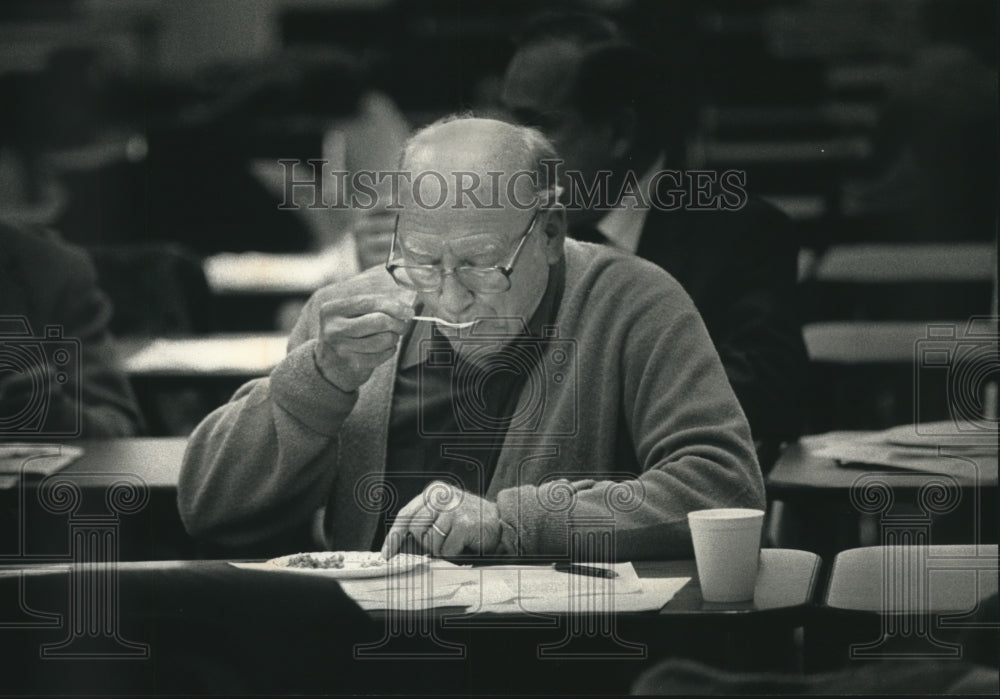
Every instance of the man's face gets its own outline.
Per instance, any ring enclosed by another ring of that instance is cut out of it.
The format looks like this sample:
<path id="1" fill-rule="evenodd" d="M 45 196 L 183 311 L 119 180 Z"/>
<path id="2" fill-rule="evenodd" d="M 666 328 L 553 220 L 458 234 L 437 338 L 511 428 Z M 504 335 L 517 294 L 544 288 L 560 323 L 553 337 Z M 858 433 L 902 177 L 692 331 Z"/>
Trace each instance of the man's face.
<path id="1" fill-rule="evenodd" d="M 407 264 L 436 265 L 447 271 L 459 266 L 489 267 L 508 263 L 535 212 L 511 206 L 498 210 L 480 210 L 469 207 L 461 211 L 448 206 L 433 210 L 410 206 L 401 212 L 397 229 L 400 251 Z M 467 287 L 454 273 L 445 274 L 440 290 L 418 293 L 424 305 L 424 314 L 459 323 L 482 319 L 473 329 L 475 334 L 516 334 L 530 319 L 546 289 L 552 252 L 546 243 L 545 226 L 548 213 L 541 210 L 537 215 L 510 275 L 511 289 L 500 293 L 483 293 Z M 462 336 L 468 336 L 471 331 L 463 329 Z"/>
<path id="2" fill-rule="evenodd" d="M 581 55 L 580 48 L 565 40 L 547 40 L 521 48 L 512 59 L 505 76 L 502 94 L 504 106 L 513 118 L 520 123 L 540 129 L 553 143 L 560 158 L 564 159 L 564 170 L 580 170 L 589 187 L 598 171 L 613 168 L 612 149 L 613 129 L 610 124 L 584 118 L 570 102 L 570 89 Z"/>

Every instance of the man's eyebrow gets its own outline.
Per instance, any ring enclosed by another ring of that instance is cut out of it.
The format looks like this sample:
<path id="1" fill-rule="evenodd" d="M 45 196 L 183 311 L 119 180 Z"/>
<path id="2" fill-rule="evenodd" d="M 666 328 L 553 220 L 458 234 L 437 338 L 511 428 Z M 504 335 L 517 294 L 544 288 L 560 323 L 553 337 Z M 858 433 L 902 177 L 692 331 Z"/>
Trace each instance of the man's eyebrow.
<path id="1" fill-rule="evenodd" d="M 473 233 L 453 239 L 447 245 L 455 254 L 474 255 L 488 254 L 503 250 L 506 242 L 501 235 L 494 233 L 480 232 L 482 233 Z M 418 233 L 401 236 L 401 243 L 406 251 L 416 254 L 424 254 L 435 255 L 441 253 L 445 245 L 438 236 Z"/>
<path id="2" fill-rule="evenodd" d="M 440 253 L 442 249 L 442 245 L 437 237 L 428 235 L 412 234 L 410 235 L 404 235 L 400 237 L 400 242 L 404 250 L 412 253 L 426 255 L 431 255 Z"/>
<path id="3" fill-rule="evenodd" d="M 476 233 L 454 239 L 449 245 L 450 249 L 457 254 L 464 254 L 468 256 L 488 254 L 503 250 L 504 245 L 506 241 L 496 234 L 488 233 Z"/>

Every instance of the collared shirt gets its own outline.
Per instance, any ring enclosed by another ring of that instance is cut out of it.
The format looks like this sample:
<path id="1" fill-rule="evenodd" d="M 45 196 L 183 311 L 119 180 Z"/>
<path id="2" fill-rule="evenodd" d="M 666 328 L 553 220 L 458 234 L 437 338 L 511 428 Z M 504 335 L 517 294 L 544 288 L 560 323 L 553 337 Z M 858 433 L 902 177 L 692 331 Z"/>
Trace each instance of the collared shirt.
<path id="1" fill-rule="evenodd" d="M 538 350 L 534 339 L 542 336 L 542 328 L 553 323 L 557 314 L 565 282 L 565 262 L 561 260 L 550 268 L 548 284 L 534 313 L 523 332 L 497 349 L 498 338 L 467 339 L 463 342 L 482 343 L 488 358 L 482 366 L 463 359 L 437 327 L 427 323 L 414 323 L 400 353 L 390 415 L 385 477 L 396 498 L 385 516 L 391 522 L 400 508 L 417 496 L 433 480 L 444 480 L 480 497 L 486 492 L 509 424 Z M 385 522 L 377 530 L 374 548 L 380 547 L 386 530 Z"/>
<path id="2" fill-rule="evenodd" d="M 611 210 L 596 224 L 596 228 L 616 247 L 633 254 L 637 253 L 643 227 L 650 207 L 638 204 L 632 197 L 630 202 L 626 205 L 621 205 Z M 661 153 L 650 168 L 638 182 L 638 189 L 640 196 L 648 201 L 649 197 L 649 187 L 656 173 L 662 170 L 665 160 L 664 155 Z"/>

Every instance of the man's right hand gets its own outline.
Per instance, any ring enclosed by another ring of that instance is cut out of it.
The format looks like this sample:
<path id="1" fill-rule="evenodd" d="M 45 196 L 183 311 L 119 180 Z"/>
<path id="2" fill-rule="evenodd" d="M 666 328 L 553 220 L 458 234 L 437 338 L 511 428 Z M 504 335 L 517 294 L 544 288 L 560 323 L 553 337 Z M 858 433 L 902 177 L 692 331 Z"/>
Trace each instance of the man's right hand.
<path id="1" fill-rule="evenodd" d="M 397 296 L 389 295 L 368 294 L 336 299 L 323 303 L 320 309 L 320 331 L 314 354 L 316 365 L 325 379 L 343 391 L 352 392 L 367 380 L 378 366 L 393 357 L 398 343 L 414 314 L 412 306 Z"/>

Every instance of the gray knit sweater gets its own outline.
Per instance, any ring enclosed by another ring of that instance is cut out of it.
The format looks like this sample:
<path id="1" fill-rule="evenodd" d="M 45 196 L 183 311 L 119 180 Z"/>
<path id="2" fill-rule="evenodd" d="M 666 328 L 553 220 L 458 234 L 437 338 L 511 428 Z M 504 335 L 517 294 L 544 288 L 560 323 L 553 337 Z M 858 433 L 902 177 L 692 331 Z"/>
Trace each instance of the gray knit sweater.
<path id="1" fill-rule="evenodd" d="M 566 241 L 566 286 L 555 324 L 556 336 L 540 341 L 543 359 L 522 391 L 515 414 L 525 419 L 507 434 L 486 496 L 497 503 L 503 525 L 502 552 L 530 555 L 565 555 L 581 537 L 570 534 L 598 528 L 613 532 L 614 556 L 621 559 L 679 557 L 691 551 L 686 512 L 711 507 L 764 507 L 764 489 L 747 424 L 697 310 L 677 282 L 658 267 L 602 246 Z M 249 382 L 194 430 L 186 452 L 178 492 L 180 514 L 190 534 L 230 545 L 261 541 L 315 518 L 318 546 L 338 550 L 370 549 L 387 492 L 381 487 L 396 362 L 383 363 L 357 393 L 344 393 L 323 379 L 312 360 L 321 303 L 340 294 L 396 288 L 385 270 L 373 269 L 353 279 L 321 289 L 310 299 L 289 339 L 288 354 L 269 376 Z"/>

